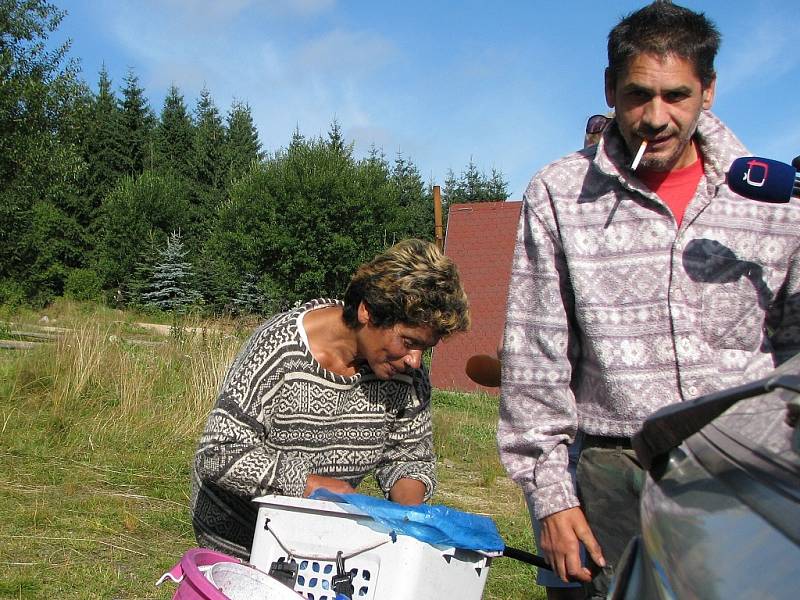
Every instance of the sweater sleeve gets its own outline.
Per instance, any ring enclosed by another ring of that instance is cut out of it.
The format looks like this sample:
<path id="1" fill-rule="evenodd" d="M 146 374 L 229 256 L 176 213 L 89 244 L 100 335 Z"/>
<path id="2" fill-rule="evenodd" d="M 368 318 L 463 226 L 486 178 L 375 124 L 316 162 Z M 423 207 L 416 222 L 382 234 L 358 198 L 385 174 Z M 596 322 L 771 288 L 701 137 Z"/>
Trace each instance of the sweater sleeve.
<path id="1" fill-rule="evenodd" d="M 568 470 L 567 445 L 573 441 L 577 430 L 577 414 L 574 395 L 570 387 L 574 358 L 578 352 L 578 338 L 572 326 L 573 302 L 568 270 L 559 242 L 549 191 L 540 177 L 531 182 L 525 195 L 517 234 L 509 289 L 502 357 L 503 366 L 500 411 L 497 438 L 501 460 L 512 479 L 521 486 L 526 497 L 532 499 L 539 519 L 579 504 Z"/>
<path id="2" fill-rule="evenodd" d="M 409 383 L 401 383 L 406 377 L 401 375 L 385 385 L 396 386 L 393 392 L 388 395 L 387 432 L 383 454 L 380 463 L 375 470 L 376 480 L 386 496 L 400 478 L 420 480 L 426 487 L 424 501 L 430 500 L 436 487 L 435 458 L 433 447 L 431 417 L 431 386 L 427 372 L 423 369 L 417 369 L 411 375 Z"/>
<path id="3" fill-rule="evenodd" d="M 255 334 L 234 362 L 225 379 L 216 404 L 209 416 L 195 456 L 195 468 L 202 481 L 211 483 L 239 496 L 256 497 L 270 492 L 291 496 L 302 496 L 310 469 L 307 461 L 272 448 L 267 444 L 268 418 L 271 412 L 272 400 L 278 396 L 281 385 L 279 352 L 274 351 L 268 327 Z"/>

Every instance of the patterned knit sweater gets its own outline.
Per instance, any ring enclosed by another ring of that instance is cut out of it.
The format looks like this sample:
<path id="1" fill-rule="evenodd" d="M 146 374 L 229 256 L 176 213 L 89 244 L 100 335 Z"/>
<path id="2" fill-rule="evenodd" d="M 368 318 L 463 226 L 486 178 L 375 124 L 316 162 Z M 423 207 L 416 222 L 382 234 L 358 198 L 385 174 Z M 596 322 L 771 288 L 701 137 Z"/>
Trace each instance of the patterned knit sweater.
<path id="1" fill-rule="evenodd" d="M 366 366 L 352 378 L 326 371 L 311 355 L 302 325 L 302 317 L 310 310 L 336 304 L 329 300 L 314 300 L 292 311 L 275 316 L 256 330 L 234 361 L 225 378 L 216 404 L 209 416 L 195 456 L 191 504 L 194 529 L 200 544 L 247 559 L 254 534 L 257 506 L 250 499 L 269 493 L 301 497 L 309 474 L 339 478 L 355 487 L 371 471 L 386 494 L 398 479 L 406 477 L 422 481 L 426 487 L 426 501 L 434 491 L 435 481 L 430 409 L 430 385 L 427 373 L 422 369 L 381 381 Z"/>
<path id="2" fill-rule="evenodd" d="M 534 504 L 537 519 L 579 504 L 567 470 L 567 446 L 579 430 L 601 436 L 632 436 L 647 416 L 664 406 L 761 377 L 800 348 L 800 205 L 776 205 L 747 200 L 731 192 L 724 177 L 733 159 L 749 154 L 735 136 L 712 113 L 702 113 L 696 135 L 704 159 L 704 175 L 679 227 L 668 207 L 629 170 L 630 157 L 615 124 L 608 128 L 599 145 L 570 155 L 544 168 L 533 178 L 525 194 L 512 268 L 504 343 L 501 409 L 497 440 L 504 466 Z"/>

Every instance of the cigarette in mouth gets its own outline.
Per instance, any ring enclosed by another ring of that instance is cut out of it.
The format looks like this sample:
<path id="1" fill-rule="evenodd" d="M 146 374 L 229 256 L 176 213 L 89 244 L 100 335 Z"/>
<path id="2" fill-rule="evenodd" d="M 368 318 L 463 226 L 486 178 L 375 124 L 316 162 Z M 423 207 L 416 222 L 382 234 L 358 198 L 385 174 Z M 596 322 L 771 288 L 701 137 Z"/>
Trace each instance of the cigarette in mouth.
<path id="1" fill-rule="evenodd" d="M 634 171 L 636 170 L 642 158 L 646 148 L 647 144 L 647 140 L 643 140 L 631 164 L 631 170 Z"/>

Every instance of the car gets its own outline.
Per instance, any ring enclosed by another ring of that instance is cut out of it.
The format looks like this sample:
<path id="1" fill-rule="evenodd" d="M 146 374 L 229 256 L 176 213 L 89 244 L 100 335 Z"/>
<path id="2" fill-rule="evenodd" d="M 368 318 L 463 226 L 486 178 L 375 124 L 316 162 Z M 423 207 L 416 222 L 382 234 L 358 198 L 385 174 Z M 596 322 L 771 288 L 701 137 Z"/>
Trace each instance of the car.
<path id="1" fill-rule="evenodd" d="M 632 441 L 638 457 L 647 473 L 640 504 L 642 533 L 631 540 L 617 568 L 609 595 L 612 600 L 713 599 L 751 598 L 792 599 L 800 597 L 800 429 L 800 354 L 777 368 L 770 376 L 754 382 L 661 409 L 648 418 Z"/>

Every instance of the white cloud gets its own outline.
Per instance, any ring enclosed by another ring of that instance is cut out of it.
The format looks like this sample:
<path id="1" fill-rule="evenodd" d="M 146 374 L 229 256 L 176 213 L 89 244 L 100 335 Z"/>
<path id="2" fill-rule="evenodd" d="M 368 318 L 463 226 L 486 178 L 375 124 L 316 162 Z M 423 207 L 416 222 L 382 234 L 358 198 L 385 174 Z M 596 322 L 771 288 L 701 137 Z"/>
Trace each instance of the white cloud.
<path id="1" fill-rule="evenodd" d="M 305 16 L 309 16 L 318 14 L 332 10 L 335 4 L 335 0 L 283 0 L 275 3 L 285 7 L 289 11 L 295 14 Z"/>
<path id="2" fill-rule="evenodd" d="M 219 23 L 220 20 L 232 20 L 256 2 L 253 0 L 150 0 L 150 3 L 156 11 L 159 6 L 166 6 L 179 13 L 186 18 Z"/>
<path id="3" fill-rule="evenodd" d="M 257 10 L 274 15 L 306 18 L 316 16 L 334 9 L 336 0 L 148 0 L 153 9 L 157 11 L 160 7 L 167 6 L 189 18 L 201 20 L 211 23 L 218 23 L 222 20 L 232 20 L 248 10 Z"/>
<path id="4" fill-rule="evenodd" d="M 257 72 L 257 77 L 269 80 L 274 80 L 283 78 L 286 74 L 285 61 L 277 48 L 271 43 L 267 41 L 261 41 L 259 48 L 253 53 L 259 59 L 255 61 L 255 65 Z"/>
<path id="5" fill-rule="evenodd" d="M 369 73 L 385 65 L 396 52 L 391 42 L 381 36 L 367 32 L 357 32 L 335 29 L 306 43 L 296 54 L 295 61 L 298 69 L 327 75 L 346 74 L 350 76 L 358 76 Z"/>

